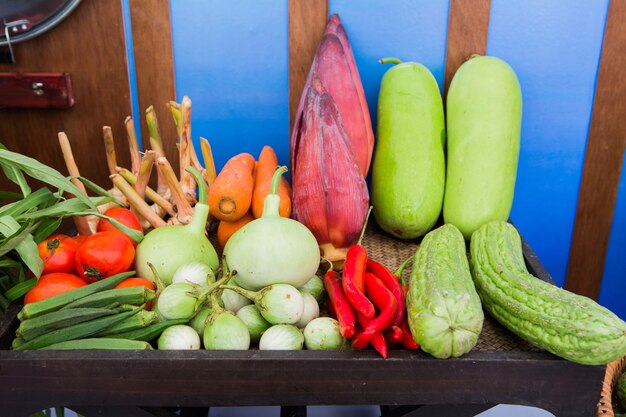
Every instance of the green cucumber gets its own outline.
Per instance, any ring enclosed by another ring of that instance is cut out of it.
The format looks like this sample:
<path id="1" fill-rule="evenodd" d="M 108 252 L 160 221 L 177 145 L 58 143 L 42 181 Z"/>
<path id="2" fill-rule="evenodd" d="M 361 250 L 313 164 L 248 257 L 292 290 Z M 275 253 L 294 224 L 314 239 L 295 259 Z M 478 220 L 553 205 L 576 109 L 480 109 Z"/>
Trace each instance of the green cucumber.
<path id="1" fill-rule="evenodd" d="M 465 242 L 463 236 L 455 226 L 446 224 L 428 233 L 423 239 L 416 253 L 409 283 L 409 292 L 407 296 L 407 319 L 414 339 L 422 349 L 437 358 L 458 357 L 470 351 L 476 344 L 483 325 L 484 315 L 479 297 L 473 283 L 467 258 Z"/>
<path id="2" fill-rule="evenodd" d="M 445 162 L 444 155 L 445 133 L 444 112 L 440 90 L 432 73 L 423 65 L 413 62 L 400 63 L 395 59 L 384 59 L 380 62 L 399 63 L 386 72 L 382 79 L 378 102 L 377 143 L 372 168 L 372 201 L 374 217 L 383 230 L 399 238 L 410 239 L 422 236 L 432 229 L 439 217 L 442 209 L 445 183 Z"/>
<path id="3" fill-rule="evenodd" d="M 573 293 L 537 278 L 529 273 L 524 264 L 521 239 L 515 227 L 503 221 L 494 221 L 484 225 L 472 234 L 470 243 L 472 275 L 483 306 L 496 320 L 523 339 L 562 358 L 582 364 L 603 365 L 626 355 L 626 323 L 610 311 L 589 298 Z"/>
<path id="4" fill-rule="evenodd" d="M 446 105 L 447 127 L 447 168 L 443 215 L 445 223 L 452 223 L 462 232 L 466 240 L 470 239 L 471 233 L 489 221 L 508 219 L 512 207 L 519 154 L 522 111 L 522 98 L 520 85 L 513 69 L 505 62 L 498 58 L 487 56 L 475 56 L 464 63 L 456 72 L 449 87 Z"/>
<path id="5" fill-rule="evenodd" d="M 152 346 L 149 343 L 145 342 L 123 339 L 99 338 L 89 338 L 85 339 L 81 339 L 61 342 L 41 348 L 43 350 L 91 350 L 95 349 L 102 350 L 153 350 Z"/>

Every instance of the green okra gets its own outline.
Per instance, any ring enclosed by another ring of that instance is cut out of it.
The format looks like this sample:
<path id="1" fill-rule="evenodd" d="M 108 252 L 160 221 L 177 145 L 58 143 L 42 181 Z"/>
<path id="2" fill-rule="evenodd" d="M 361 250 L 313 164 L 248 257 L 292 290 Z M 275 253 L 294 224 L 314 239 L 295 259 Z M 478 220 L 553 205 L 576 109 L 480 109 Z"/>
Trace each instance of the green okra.
<path id="1" fill-rule="evenodd" d="M 41 335 L 48 333 L 52 331 L 98 318 L 104 316 L 113 315 L 119 313 L 119 310 L 108 308 L 76 308 L 78 309 L 64 310 L 64 309 L 45 314 L 32 319 L 28 319 L 22 322 L 16 331 L 16 336 L 20 337 L 25 341 L 31 340 Z"/>
<path id="2" fill-rule="evenodd" d="M 130 271 L 121 273 L 91 284 L 33 303 L 25 305 L 18 314 L 18 319 L 21 321 L 32 318 L 54 311 L 58 310 L 70 303 L 74 301 L 82 298 L 102 291 L 111 289 L 127 278 L 135 275 L 135 271 Z"/>
<path id="3" fill-rule="evenodd" d="M 66 341 L 84 338 L 94 335 L 106 328 L 112 326 L 137 313 L 144 306 L 141 306 L 136 309 L 111 316 L 107 316 L 96 319 L 53 331 L 26 342 L 14 348 L 14 350 L 29 350 L 40 349 L 46 346 Z"/>
<path id="4" fill-rule="evenodd" d="M 142 287 L 136 287 L 116 288 L 102 291 L 82 298 L 66 305 L 61 309 L 70 309 L 90 307 L 95 308 L 107 306 L 113 302 L 117 302 L 121 304 L 128 304 L 137 305 L 146 303 L 155 298 L 155 292 L 146 287 L 140 286 Z"/>
<path id="5" fill-rule="evenodd" d="M 98 337 L 107 337 L 119 333 L 123 333 L 147 327 L 154 323 L 156 323 L 158 319 L 158 315 L 156 311 L 150 311 L 142 310 L 134 315 L 112 326 L 105 329 L 97 334 Z"/>
<path id="6" fill-rule="evenodd" d="M 42 348 L 46 350 L 117 350 L 153 350 L 152 346 L 146 342 L 126 339 L 98 338 L 87 338 L 56 343 Z"/>
<path id="7" fill-rule="evenodd" d="M 185 324 L 190 320 L 184 319 L 176 319 L 156 323 L 144 328 L 108 336 L 114 338 L 121 338 L 148 342 L 152 340 L 157 338 L 165 329 L 173 325 L 181 324 Z"/>

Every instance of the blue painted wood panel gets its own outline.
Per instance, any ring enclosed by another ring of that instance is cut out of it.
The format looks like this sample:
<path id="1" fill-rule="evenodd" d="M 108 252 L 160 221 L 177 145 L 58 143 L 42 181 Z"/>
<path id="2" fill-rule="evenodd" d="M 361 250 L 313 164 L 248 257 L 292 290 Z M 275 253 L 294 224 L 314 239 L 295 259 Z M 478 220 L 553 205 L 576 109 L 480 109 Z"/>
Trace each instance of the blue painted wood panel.
<path id="1" fill-rule="evenodd" d="M 600 303 L 619 315 L 622 319 L 626 320 L 626 170 L 622 168 L 621 179 L 614 213 L 611 235 L 606 260 L 599 300 Z"/>
<path id="2" fill-rule="evenodd" d="M 410 0 L 390 1 L 378 0 L 368 0 L 356 2 L 348 0 L 329 0 L 329 13 L 338 13 L 348 34 L 362 81 L 374 127 L 376 121 L 378 93 L 382 76 L 390 66 L 379 64 L 378 60 L 384 57 L 393 56 L 405 61 L 417 61 L 429 68 L 437 80 L 441 90 L 443 83 L 445 60 L 445 48 L 447 35 L 448 1 Z"/>
<path id="3" fill-rule="evenodd" d="M 591 115 L 595 84 L 608 5 L 608 0 L 589 1 L 585 0 L 567 0 L 546 2 L 542 0 L 492 0 L 487 53 L 505 59 L 516 71 L 522 88 L 523 104 L 522 138 L 515 196 L 511 217 L 534 249 L 559 286 L 564 284 L 589 124 Z"/>
<path id="4" fill-rule="evenodd" d="M 250 152 L 257 158 L 264 144 L 273 146 L 281 164 L 288 164 L 288 141 L 289 129 L 288 106 L 288 50 L 287 1 L 253 0 L 191 0 L 183 2 L 171 1 L 171 10 L 177 98 L 179 102 L 185 94 L 192 99 L 192 138 L 197 145 L 201 135 L 210 141 L 218 171 L 229 158 L 240 152 Z"/>

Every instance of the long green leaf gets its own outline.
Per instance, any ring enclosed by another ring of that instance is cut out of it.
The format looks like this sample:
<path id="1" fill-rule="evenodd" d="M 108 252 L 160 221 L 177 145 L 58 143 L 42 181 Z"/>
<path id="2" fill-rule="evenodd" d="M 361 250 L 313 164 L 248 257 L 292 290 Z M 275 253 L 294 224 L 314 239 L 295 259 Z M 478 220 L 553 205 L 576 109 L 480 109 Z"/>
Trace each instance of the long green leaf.
<path id="1" fill-rule="evenodd" d="M 77 187 L 67 178 L 56 170 L 43 164 L 36 160 L 18 153 L 12 152 L 5 149 L 0 149 L 0 166 L 6 166 L 19 169 L 29 176 L 72 194 L 91 208 L 96 209 L 91 200 Z"/>
<path id="2" fill-rule="evenodd" d="M 20 298 L 26 294 L 30 289 L 34 287 L 37 282 L 37 278 L 34 277 L 30 279 L 19 283 L 10 288 L 4 295 L 4 296 L 10 303 Z"/>
<path id="3" fill-rule="evenodd" d="M 1 241 L 0 248 L 0 257 L 15 249 L 30 235 L 31 227 L 31 223 L 26 222 L 21 225 L 8 215 L 4 217 L 0 218 L 0 234 L 1 234 L 7 237 Z M 2 223 L 7 221 L 10 226 L 6 228 L 2 228 Z M 13 225 L 17 225 L 17 229 L 13 229 Z"/>
<path id="4" fill-rule="evenodd" d="M 22 266 L 22 264 L 14 260 L 10 259 L 0 259 L 0 268 L 5 269 L 14 268 L 18 268 Z"/>
<path id="5" fill-rule="evenodd" d="M 4 292 L 8 290 L 12 287 L 13 283 L 10 275 L 3 275 L 1 276 L 0 277 L 0 292 Z"/>
<path id="6" fill-rule="evenodd" d="M 0 199 L 3 200 L 8 200 L 19 199 L 23 198 L 23 195 L 19 193 L 3 191 L 0 191 Z"/>
<path id="7" fill-rule="evenodd" d="M 34 212 L 21 214 L 16 216 L 16 219 L 20 220 L 25 219 L 37 219 L 53 217 L 53 218 L 60 217 L 72 216 L 79 212 L 84 212 L 93 207 L 111 202 L 111 198 L 107 197 L 89 197 L 90 204 L 88 205 L 84 203 L 82 199 L 72 198 L 62 201 L 53 206 Z M 96 214 L 91 212 L 88 214 Z"/>
<path id="8" fill-rule="evenodd" d="M 29 233 L 15 248 L 22 261 L 32 271 L 36 277 L 40 276 L 43 270 L 43 262 L 39 255 L 38 247 L 33 238 Z M 5 216 L 0 218 L 0 233 L 6 236 L 10 236 L 19 231 L 21 227 L 13 217 Z"/>
<path id="9" fill-rule="evenodd" d="M 45 188 L 40 188 L 23 199 L 18 202 L 0 207 L 0 216 L 6 215 L 15 217 L 16 215 L 24 213 L 38 207 L 45 207 L 52 203 L 56 203 L 57 199 L 49 189 Z"/>
<path id="10" fill-rule="evenodd" d="M 124 206 L 115 196 L 108 191 L 85 177 L 79 176 L 78 178 L 85 186 L 88 189 L 100 196 L 110 197 L 113 202 L 120 206 Z"/>
<path id="11" fill-rule="evenodd" d="M 51 219 L 43 220 L 37 229 L 33 236 L 36 244 L 38 244 L 44 240 L 56 231 L 59 227 L 63 219 L 64 218 L 60 217 L 56 219 Z"/>
<path id="12" fill-rule="evenodd" d="M 19 169 L 2 165 L 1 167 L 7 178 L 19 186 L 23 196 L 26 197 L 31 193 L 31 189 L 26 180 L 23 174 Z M 4 145 L 0 143 L 0 149 L 7 150 L 7 149 Z"/>

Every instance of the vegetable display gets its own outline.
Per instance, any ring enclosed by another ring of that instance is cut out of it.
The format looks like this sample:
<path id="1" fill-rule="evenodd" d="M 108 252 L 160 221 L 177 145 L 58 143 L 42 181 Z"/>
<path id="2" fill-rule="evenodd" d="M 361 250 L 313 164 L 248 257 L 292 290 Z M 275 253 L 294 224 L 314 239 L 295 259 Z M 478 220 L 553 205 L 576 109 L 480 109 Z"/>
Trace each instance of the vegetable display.
<path id="1" fill-rule="evenodd" d="M 385 58 L 380 62 L 396 64 L 383 75 L 378 101 L 377 144 L 373 160 L 371 194 L 375 219 L 382 229 L 399 238 L 412 239 L 422 236 L 432 229 L 440 215 L 443 202 L 445 182 L 445 161 L 444 157 L 445 129 L 443 104 L 438 85 L 433 75 L 424 65 L 413 62 L 402 62 L 394 58 Z"/>
<path id="2" fill-rule="evenodd" d="M 516 229 L 509 223 L 496 221 L 483 226 L 473 233 L 471 243 L 472 272 L 478 293 L 486 310 L 504 326 L 524 339 L 560 357 L 583 364 L 605 364 L 626 355 L 626 323 L 610 311 L 589 298 L 575 294 L 538 279 L 528 272 L 524 262 L 520 237 Z"/>
<path id="3" fill-rule="evenodd" d="M 507 221 L 512 206 L 517 170 L 520 143 L 522 108 L 521 88 L 515 73 L 509 65 L 499 58 L 487 56 L 475 56 L 468 60 L 457 70 L 450 84 L 446 102 L 447 114 L 447 161 L 446 186 L 443 207 L 444 222 L 455 224 L 463 234 L 466 240 L 470 239 L 471 233 L 487 222 L 497 220 Z"/>

